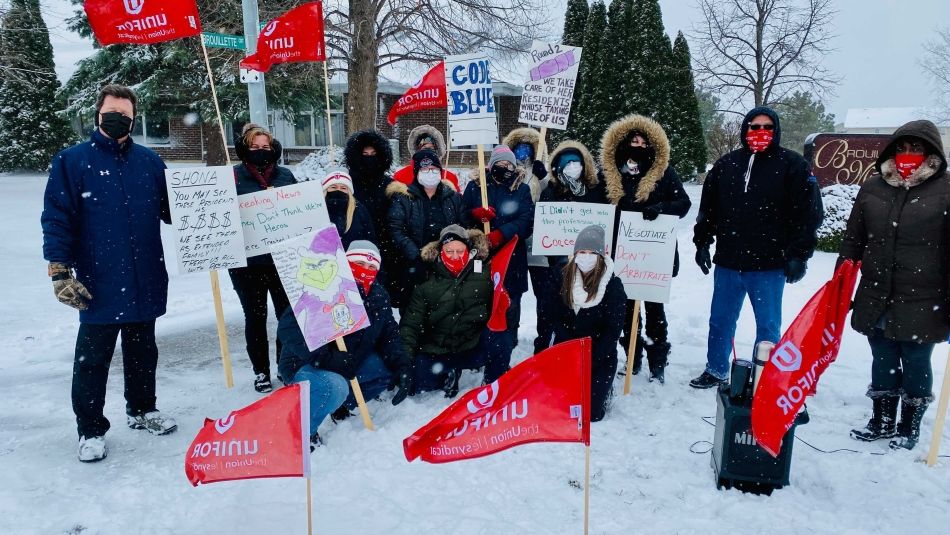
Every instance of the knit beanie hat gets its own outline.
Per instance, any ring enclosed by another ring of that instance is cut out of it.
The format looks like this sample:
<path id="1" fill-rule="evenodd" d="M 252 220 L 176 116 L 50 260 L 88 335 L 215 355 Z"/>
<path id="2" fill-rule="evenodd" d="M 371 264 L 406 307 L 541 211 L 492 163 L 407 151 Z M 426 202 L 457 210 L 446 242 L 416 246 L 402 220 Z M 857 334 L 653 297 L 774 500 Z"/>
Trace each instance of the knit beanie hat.
<path id="1" fill-rule="evenodd" d="M 354 192 L 354 187 L 353 182 L 349 174 L 342 170 L 338 169 L 329 172 L 325 178 L 321 181 L 322 188 L 325 192 L 331 185 L 340 184 L 347 186 L 350 192 Z"/>
<path id="2" fill-rule="evenodd" d="M 417 174 L 420 169 L 430 166 L 434 166 L 442 170 L 442 165 L 438 156 L 432 149 L 423 149 L 418 151 L 412 156 L 413 170 L 414 174 Z"/>
<path id="3" fill-rule="evenodd" d="M 578 235 L 575 241 L 574 250 L 575 255 L 579 250 L 589 250 L 593 251 L 603 257 L 606 251 L 606 242 L 605 229 L 597 225 L 592 225 L 583 229 Z"/>
<path id="4" fill-rule="evenodd" d="M 471 241 L 468 236 L 468 232 L 461 226 L 457 224 L 446 226 L 440 233 L 439 242 L 441 246 L 451 241 L 459 241 L 465 243 L 470 250 L 472 246 Z"/>
<path id="5" fill-rule="evenodd" d="M 366 262 L 374 266 L 378 270 L 381 264 L 381 257 L 380 252 L 377 246 L 368 240 L 354 240 L 347 249 L 346 255 L 348 262 L 362 261 Z"/>
<path id="6" fill-rule="evenodd" d="M 514 166 L 518 165 L 513 151 L 506 145 L 497 145 L 492 152 L 488 164 L 489 169 L 493 167 L 498 161 L 507 161 Z"/>

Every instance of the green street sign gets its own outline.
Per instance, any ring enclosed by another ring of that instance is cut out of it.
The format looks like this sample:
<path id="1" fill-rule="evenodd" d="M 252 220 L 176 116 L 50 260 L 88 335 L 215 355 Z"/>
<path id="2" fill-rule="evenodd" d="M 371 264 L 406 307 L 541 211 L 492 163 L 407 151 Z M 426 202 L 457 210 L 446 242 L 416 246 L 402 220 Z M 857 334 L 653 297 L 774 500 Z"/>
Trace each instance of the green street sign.
<path id="1" fill-rule="evenodd" d="M 206 47 L 219 48 L 223 48 L 239 50 L 245 50 L 246 46 L 244 37 L 240 36 L 207 32 L 202 32 L 202 38 Z"/>

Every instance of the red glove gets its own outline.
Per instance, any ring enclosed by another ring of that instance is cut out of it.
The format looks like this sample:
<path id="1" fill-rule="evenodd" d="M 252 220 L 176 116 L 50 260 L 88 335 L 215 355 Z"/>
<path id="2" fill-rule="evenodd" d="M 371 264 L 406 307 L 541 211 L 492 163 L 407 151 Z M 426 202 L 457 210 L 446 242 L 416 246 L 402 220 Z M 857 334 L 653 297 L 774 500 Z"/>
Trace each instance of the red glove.
<path id="1" fill-rule="evenodd" d="M 478 207 L 471 210 L 472 216 L 477 219 L 484 223 L 488 222 L 495 218 L 496 212 L 494 208 L 490 207 Z"/>
<path id="2" fill-rule="evenodd" d="M 490 243 L 491 249 L 496 249 L 500 247 L 504 241 L 504 237 L 501 231 L 496 229 L 488 234 L 488 239 Z"/>

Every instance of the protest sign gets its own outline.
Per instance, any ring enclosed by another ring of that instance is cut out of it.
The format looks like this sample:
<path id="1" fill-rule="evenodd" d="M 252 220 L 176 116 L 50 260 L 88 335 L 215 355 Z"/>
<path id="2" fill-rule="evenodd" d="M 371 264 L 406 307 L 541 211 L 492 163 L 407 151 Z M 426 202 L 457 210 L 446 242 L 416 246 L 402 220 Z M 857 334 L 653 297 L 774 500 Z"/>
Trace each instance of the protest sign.
<path id="1" fill-rule="evenodd" d="M 567 128 L 575 85 L 581 59 L 582 49 L 578 47 L 534 41 L 530 53 L 530 62 L 528 78 L 523 87 L 518 122 L 526 124 L 563 130 Z"/>
<path id="2" fill-rule="evenodd" d="M 615 273 L 623 282 L 628 299 L 668 304 L 670 292 L 676 243 L 675 228 L 677 217 L 670 215 L 660 215 L 655 221 L 645 221 L 640 212 L 621 212 L 619 228 L 616 238 L 616 250 L 613 258 Z"/>
<path id="3" fill-rule="evenodd" d="M 270 252 L 268 246 L 326 226 L 331 225 L 325 204 L 321 184 L 317 181 L 309 181 L 255 192 L 239 196 L 238 200 L 246 254 L 248 258 Z"/>
<path id="4" fill-rule="evenodd" d="M 567 256 L 573 254 L 574 241 L 581 230 L 590 225 L 600 226 L 606 230 L 606 249 L 611 252 L 615 205 L 609 204 L 562 202 L 538 202 L 535 206 L 535 214 L 532 244 L 532 254 L 540 256 Z"/>
<path id="5" fill-rule="evenodd" d="M 338 338 L 367 327 L 369 320 L 348 262 L 336 226 L 330 226 L 269 246 L 282 284 L 308 347 L 312 351 Z"/>
<path id="6" fill-rule="evenodd" d="M 484 144 L 493 145 L 498 144 L 498 132 L 492 84 L 489 69 L 489 61 L 487 56 L 481 53 L 450 56 L 445 58 L 445 71 L 450 141 L 452 147 Z"/>
<path id="7" fill-rule="evenodd" d="M 246 266 L 245 248 L 241 229 L 233 169 L 228 166 L 196 167 L 166 169 L 165 174 L 180 273 L 189 273 L 218 270 Z"/>

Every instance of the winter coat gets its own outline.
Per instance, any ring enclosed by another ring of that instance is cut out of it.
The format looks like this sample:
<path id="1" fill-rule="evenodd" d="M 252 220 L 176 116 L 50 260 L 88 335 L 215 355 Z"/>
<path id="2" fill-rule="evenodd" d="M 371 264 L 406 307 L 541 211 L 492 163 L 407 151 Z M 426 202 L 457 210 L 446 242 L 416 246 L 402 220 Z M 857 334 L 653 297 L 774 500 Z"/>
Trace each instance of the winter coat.
<path id="1" fill-rule="evenodd" d="M 407 146 L 408 150 L 407 154 L 412 155 L 417 151 L 417 142 L 420 137 L 427 136 L 432 137 L 434 144 L 434 150 L 444 166 L 449 164 L 445 160 L 447 153 L 446 144 L 443 135 L 435 128 L 429 125 L 421 125 L 412 129 L 409 133 L 407 139 Z M 410 163 L 396 171 L 393 177 L 394 180 L 402 183 L 408 186 L 413 183 L 415 176 L 412 161 Z M 453 188 L 456 192 L 460 192 L 458 177 L 454 172 L 445 169 L 443 172 L 443 180 L 450 182 Z"/>
<path id="2" fill-rule="evenodd" d="M 862 277 L 854 298 L 852 325 L 855 330 L 870 336 L 875 327 L 883 326 L 885 337 L 892 340 L 937 343 L 946 340 L 950 329 L 950 198 L 950 178 L 938 129 L 928 121 L 913 121 L 898 129 L 876 162 L 877 172 L 864 182 L 855 200 L 840 249 L 840 257 L 862 261 Z M 929 148 L 926 162 L 905 181 L 897 172 L 894 160 L 897 140 L 905 135 L 922 139 Z"/>
<path id="3" fill-rule="evenodd" d="M 432 276 L 425 282 L 414 288 L 408 308 L 401 320 L 400 330 L 409 356 L 419 353 L 434 355 L 456 354 L 476 347 L 489 317 L 493 294 L 489 265 L 486 261 L 489 245 L 486 237 L 480 230 L 469 230 L 468 235 L 472 245 L 469 262 L 458 277 L 453 276 L 441 261 L 441 247 L 438 241 L 427 244 L 421 251 L 422 260 L 432 265 Z M 479 263 L 481 268 L 480 272 L 476 270 Z"/>
<path id="4" fill-rule="evenodd" d="M 615 238 L 619 227 L 621 212 L 641 212 L 647 207 L 661 203 L 661 214 L 685 217 L 691 206 L 691 202 L 676 171 L 669 164 L 671 148 L 665 132 L 655 120 L 639 115 L 630 115 L 613 123 L 607 130 L 602 139 L 601 163 L 606 184 L 608 201 L 616 206 L 614 230 Z M 623 176 L 618 168 L 617 151 L 633 129 L 639 131 L 646 135 L 655 151 L 654 162 L 641 177 L 632 179 Z M 674 253 L 673 277 L 678 274 L 679 266 L 678 243 Z"/>
<path id="5" fill-rule="evenodd" d="M 355 133 L 348 138 L 344 151 L 344 160 L 354 184 L 354 195 L 358 201 L 366 207 L 372 217 L 374 228 L 381 240 L 388 242 L 388 236 L 385 231 L 389 205 L 385 192 L 386 188 L 392 180 L 386 173 L 392 165 L 393 161 L 392 150 L 388 141 L 378 132 L 374 130 L 363 130 Z M 361 157 L 363 148 L 370 145 L 374 147 L 381 166 L 374 169 L 368 169 L 362 164 Z M 383 244 L 377 244 L 383 253 Z"/>
<path id="6" fill-rule="evenodd" d="M 286 380 L 291 380 L 302 367 L 309 364 L 317 368 L 337 373 L 348 379 L 352 379 L 363 362 L 370 354 L 377 353 L 391 371 L 397 372 L 409 365 L 409 359 L 404 351 L 398 325 L 393 316 L 387 292 L 381 284 L 373 283 L 368 296 L 364 292 L 362 287 L 358 287 L 370 321 L 367 327 L 343 337 L 347 352 L 340 351 L 335 341 L 309 352 L 304 336 L 290 306 L 279 319 L 277 335 L 281 343 L 281 352 L 278 364 L 280 375 Z"/>
<path id="7" fill-rule="evenodd" d="M 511 257 L 505 280 L 505 286 L 508 291 L 516 296 L 523 294 L 528 288 L 526 240 L 531 236 L 533 227 L 534 207 L 528 186 L 524 184 L 525 176 L 524 172 L 519 170 L 516 177 L 510 185 L 498 184 L 488 176 L 487 183 L 488 205 L 496 210 L 496 217 L 490 221 L 490 230 L 500 230 L 505 244 L 516 235 L 520 238 Z M 480 178 L 476 175 L 468 185 L 463 196 L 463 224 L 469 228 L 483 228 L 482 222 L 472 216 L 471 210 L 481 206 Z"/>
<path id="8" fill-rule="evenodd" d="M 338 194 L 324 196 L 330 221 L 336 226 L 345 250 L 354 240 L 367 240 L 376 244 L 377 237 L 372 219 L 368 211 L 359 201 L 354 199 L 356 203 L 349 230 L 346 230 L 346 224 L 349 196 L 342 192 L 337 192 Z"/>
<path id="9" fill-rule="evenodd" d="M 558 145 L 550 154 L 548 165 L 551 170 L 549 183 L 541 193 L 539 200 L 545 202 L 581 202 L 606 204 L 607 200 L 604 182 L 599 178 L 595 161 L 588 149 L 578 141 L 566 140 Z M 579 196 L 575 196 L 568 186 L 563 182 L 563 178 L 557 172 L 556 164 L 561 157 L 572 152 L 580 156 L 582 160 L 583 174 L 580 179 L 585 186 L 585 192 Z"/>
<path id="10" fill-rule="evenodd" d="M 513 130 L 506 135 L 502 143 L 507 146 L 513 151 L 518 144 L 525 143 L 531 145 L 534 158 L 525 170 L 525 182 L 530 189 L 532 202 L 537 202 L 543 189 L 547 186 L 548 178 L 540 179 L 532 173 L 532 166 L 534 160 L 542 160 L 543 155 L 539 153 L 541 139 L 539 131 L 533 128 L 525 127 L 521 127 Z"/>
<path id="11" fill-rule="evenodd" d="M 166 166 L 155 152 L 134 143 L 130 136 L 122 145 L 105 136 L 98 129 L 92 132 L 90 140 L 63 150 L 53 158 L 44 198 L 42 217 L 44 259 L 50 262 L 60 262 L 75 268 L 77 278 L 93 296 L 87 309 L 80 312 L 80 323 L 109 324 L 151 321 L 164 314 L 166 310 L 168 280 L 160 234 L 160 221 L 171 223 L 164 171 Z"/>
<path id="12" fill-rule="evenodd" d="M 794 258 L 804 261 L 811 257 L 816 244 L 813 208 L 816 184 L 810 182 L 807 163 L 799 154 L 780 146 L 781 132 L 778 116 L 769 108 L 762 107 L 751 110 L 741 124 L 742 147 L 720 158 L 706 176 L 694 234 L 694 243 L 699 247 L 708 247 L 716 240 L 714 263 L 725 268 L 741 271 L 760 271 L 782 269 L 788 259 Z M 768 149 L 754 155 L 747 189 L 745 179 L 752 154 L 745 139 L 751 119 L 762 114 L 770 116 L 775 125 L 774 138 Z"/>
<path id="13" fill-rule="evenodd" d="M 234 171 L 236 190 L 238 195 L 242 195 L 257 192 L 267 189 L 260 184 L 252 175 L 245 162 L 234 166 Z M 275 168 L 269 182 L 271 187 L 278 187 L 295 184 L 297 181 L 290 169 L 274 164 Z M 273 265 L 273 260 L 269 253 L 247 258 L 248 267 L 263 265 Z M 231 268 L 240 270 L 245 268 Z"/>

